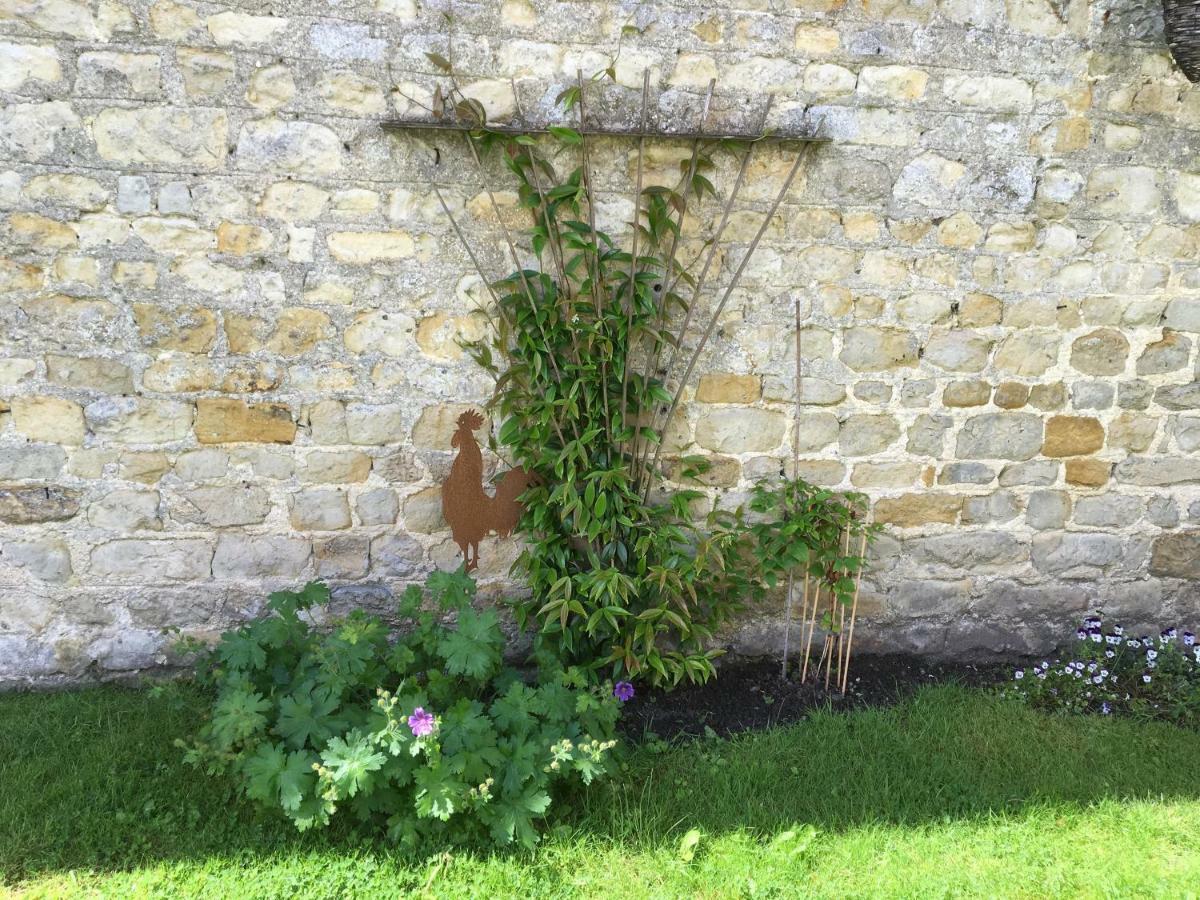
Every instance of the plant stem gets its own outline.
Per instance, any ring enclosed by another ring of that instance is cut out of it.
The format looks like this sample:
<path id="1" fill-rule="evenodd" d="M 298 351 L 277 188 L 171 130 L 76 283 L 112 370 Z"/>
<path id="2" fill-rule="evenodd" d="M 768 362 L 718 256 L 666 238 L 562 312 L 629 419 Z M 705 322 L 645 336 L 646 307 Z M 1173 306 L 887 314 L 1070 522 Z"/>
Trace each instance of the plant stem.
<path id="1" fill-rule="evenodd" d="M 629 370 L 631 361 L 633 321 L 637 302 L 637 259 L 640 230 L 640 201 L 643 183 L 644 135 L 638 138 L 636 173 L 635 204 L 633 219 L 633 229 L 629 279 L 629 303 L 627 314 L 624 353 L 622 364 L 622 391 L 621 412 L 623 429 L 629 416 L 628 400 Z M 649 90 L 650 72 L 647 67 L 643 73 L 643 83 L 640 128 L 644 133 Z M 635 419 L 630 444 L 631 461 L 637 459 L 640 422 Z M 634 485 L 636 490 L 637 484 L 635 479 Z M 636 470 L 633 474 L 636 480 Z"/>

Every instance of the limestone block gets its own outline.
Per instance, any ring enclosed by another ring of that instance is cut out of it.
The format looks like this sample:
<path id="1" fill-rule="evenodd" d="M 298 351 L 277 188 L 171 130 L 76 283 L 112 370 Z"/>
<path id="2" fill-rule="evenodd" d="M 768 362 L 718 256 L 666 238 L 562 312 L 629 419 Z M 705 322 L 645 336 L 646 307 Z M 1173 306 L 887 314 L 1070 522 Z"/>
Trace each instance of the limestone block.
<path id="1" fill-rule="evenodd" d="M 94 179 L 83 175 L 64 173 L 56 173 L 33 176 L 24 189 L 25 196 L 33 200 L 85 210 L 97 210 L 103 208 L 109 197 L 109 192 Z"/>
<path id="2" fill-rule="evenodd" d="M 1035 568 L 1046 574 L 1065 579 L 1094 579 L 1102 577 L 1120 561 L 1123 553 L 1123 540 L 1119 536 L 1098 533 L 1051 532 L 1037 535 L 1033 538 L 1032 557 Z"/>
<path id="3" fill-rule="evenodd" d="M 0 479 L 13 480 L 52 479 L 60 474 L 66 462 L 66 453 L 60 446 L 52 445 L 25 444 L 21 446 L 0 448 Z"/>
<path id="4" fill-rule="evenodd" d="M 257 16 L 229 10 L 210 16 L 205 21 L 205 25 L 215 41 L 221 45 L 240 44 L 244 45 L 261 44 L 274 38 L 288 27 L 288 19 L 271 16 Z"/>
<path id="5" fill-rule="evenodd" d="M 1200 531 L 1193 530 L 1158 536 L 1153 543 L 1149 571 L 1152 576 L 1187 579 L 1192 580 L 1200 579 Z"/>
<path id="6" fill-rule="evenodd" d="M 11 413 L 16 431 L 31 440 L 51 442 L 66 445 L 82 445 L 86 431 L 82 408 L 76 403 L 64 398 L 49 396 L 18 396 L 11 400 Z"/>
<path id="7" fill-rule="evenodd" d="M 1086 455 L 1098 450 L 1104 445 L 1104 428 L 1096 418 L 1060 415 L 1051 417 L 1046 421 L 1045 438 L 1041 453 L 1048 457 L 1060 457 Z"/>
<path id="8" fill-rule="evenodd" d="M 123 97 L 152 98 L 161 93 L 161 60 L 157 54 L 102 51 L 85 51 L 77 59 L 78 74 L 75 84 L 75 92 L 81 95 L 108 98 Z"/>
<path id="9" fill-rule="evenodd" d="M 361 524 L 365 526 L 378 525 L 394 525 L 399 512 L 399 505 L 395 492 L 385 488 L 377 488 L 360 494 L 356 503 L 356 509 Z"/>
<path id="10" fill-rule="evenodd" d="M 91 127 L 98 154 L 104 160 L 126 164 L 183 167 L 211 170 L 221 167 L 225 162 L 228 120 L 225 110 L 196 107 L 141 107 L 132 109 L 111 108 L 100 111 Z"/>
<path id="11" fill-rule="evenodd" d="M 916 336 L 907 330 L 866 326 L 858 326 L 846 330 L 843 335 L 843 348 L 838 356 L 842 362 L 856 371 L 883 371 L 916 365 L 918 355 L 918 344 Z"/>
<path id="12" fill-rule="evenodd" d="M 930 524 L 956 524 L 962 508 L 964 498 L 960 495 L 932 493 L 921 493 L 907 494 L 897 497 L 877 500 L 874 509 L 875 521 L 885 525 L 891 525 L 902 528 L 923 526 Z"/>
<path id="13" fill-rule="evenodd" d="M 216 314 L 211 310 L 198 307 L 165 308 L 154 304 L 136 303 L 131 306 L 138 329 L 145 345 L 156 350 L 174 351 L 201 354 L 211 350 L 216 340 L 217 328 Z"/>
<path id="14" fill-rule="evenodd" d="M 0 484 L 0 522 L 15 525 L 24 525 L 48 522 L 66 521 L 74 517 L 80 509 L 81 491 L 53 485 L 43 486 L 12 484 Z M 4 477 L 21 477 L 21 471 L 9 469 L 14 473 Z"/>
<path id="15" fill-rule="evenodd" d="M 241 484 L 200 487 L 186 490 L 173 497 L 170 504 L 170 516 L 177 522 L 218 528 L 262 523 L 272 509 L 269 494 L 260 487 L 246 483 Z"/>
<path id="16" fill-rule="evenodd" d="M 1144 499 L 1136 496 L 1111 493 L 1081 497 L 1076 501 L 1074 519 L 1077 524 L 1094 527 L 1120 528 L 1133 524 L 1141 518 L 1146 506 Z"/>
<path id="17" fill-rule="evenodd" d="M 842 424 L 839 437 L 839 446 L 843 456 L 861 456 L 881 452 L 893 443 L 900 436 L 900 426 L 892 416 L 880 414 L 855 414 L 847 417 Z"/>
<path id="18" fill-rule="evenodd" d="M 87 520 L 92 526 L 122 533 L 145 530 L 160 531 L 163 526 L 160 511 L 160 498 L 157 491 L 117 489 L 110 491 L 102 497 L 92 501 L 87 508 Z"/>
<path id="19" fill-rule="evenodd" d="M 1155 170 L 1142 166 L 1099 166 L 1093 169 L 1088 179 L 1085 195 L 1095 212 L 1100 215 L 1116 217 L 1140 217 L 1157 213 L 1161 204 L 1161 195 Z"/>
<path id="20" fill-rule="evenodd" d="M 293 528 L 300 531 L 327 531 L 344 529 L 350 527 L 351 521 L 348 499 L 345 492 L 334 489 L 313 489 L 309 488 L 292 495 L 289 499 L 290 520 Z"/>
<path id="21" fill-rule="evenodd" d="M 977 415 L 967 420 L 959 431 L 957 439 L 956 454 L 958 458 L 1023 460 L 1033 457 L 1043 445 L 1043 423 L 1039 416 L 1027 413 L 995 413 Z"/>
<path id="22" fill-rule="evenodd" d="M 376 232 L 365 231 L 363 232 L 335 232 L 328 235 L 326 242 L 332 257 L 337 261 L 357 265 L 365 265 L 379 262 L 394 261 L 413 257 L 415 250 L 415 244 L 409 232 L 399 231 Z"/>
<path id="23" fill-rule="evenodd" d="M 196 98 L 221 94 L 228 88 L 236 73 L 235 57 L 230 53 L 193 48 L 178 48 L 176 52 L 176 58 L 183 81 L 185 91 L 189 97 Z"/>
<path id="24" fill-rule="evenodd" d="M 1071 366 L 1084 374 L 1095 375 L 1115 375 L 1123 373 L 1130 349 L 1128 339 L 1120 332 L 1113 329 L 1098 329 L 1076 339 L 1071 345 Z"/>
<path id="25" fill-rule="evenodd" d="M 349 443 L 357 445 L 374 445 L 379 446 L 397 443 L 402 432 L 403 407 L 397 404 L 349 404 L 346 409 L 346 430 Z"/>
<path id="26" fill-rule="evenodd" d="M 231 398 L 202 398 L 197 401 L 195 430 L 198 441 L 206 444 L 241 442 L 290 443 L 295 439 L 296 425 L 291 410 L 286 405 L 275 403 L 253 403 Z"/>
<path id="27" fill-rule="evenodd" d="M 71 557 L 67 547 L 59 538 L 47 537 L 38 540 L 24 541 L 7 541 L 0 546 L 0 566 L 7 565 L 23 571 L 40 580 L 53 583 L 61 583 L 67 581 L 72 575 Z"/>
<path id="28" fill-rule="evenodd" d="M 301 481 L 312 483 L 358 483 L 366 480 L 371 470 L 372 458 L 358 451 L 313 451 L 306 456 L 300 470 Z"/>
<path id="29" fill-rule="evenodd" d="M 407 578 L 417 573 L 425 558 L 424 547 L 408 534 L 388 534 L 372 538 L 370 550 L 371 573 L 374 575 L 395 578 Z"/>
<path id="30" fill-rule="evenodd" d="M 85 407 L 84 414 L 88 427 L 97 437 L 116 443 L 132 444 L 173 442 L 184 439 L 190 432 L 194 411 L 191 404 L 168 400 L 154 400 L 138 397 L 104 397 Z"/>
<path id="31" fill-rule="evenodd" d="M 300 581 L 307 570 L 312 548 L 309 540 L 276 535 L 250 535 L 227 532 L 220 534 L 212 561 L 212 577 L 220 579 L 253 579 L 277 577 Z"/>
<path id="32" fill-rule="evenodd" d="M 299 175 L 330 174 L 339 170 L 342 165 L 342 142 L 328 126 L 295 120 L 268 119 L 245 123 L 239 133 L 235 157 L 238 167 L 247 171 L 262 170 L 292 172 Z"/>
<path id="33" fill-rule="evenodd" d="M 245 98 L 252 106 L 265 111 L 273 111 L 290 103 L 296 93 L 296 86 L 291 72 L 286 65 L 279 63 L 258 68 L 251 76 Z"/>
<path id="34" fill-rule="evenodd" d="M 362 536 L 345 535 L 314 541 L 313 558 L 316 577 L 320 579 L 352 579 L 364 577 L 367 573 L 369 566 L 369 539 Z"/>
<path id="35" fill-rule="evenodd" d="M 213 548 L 208 541 L 200 539 L 166 539 L 160 540 L 116 539 L 97 546 L 91 550 L 89 571 L 92 576 L 117 582 L 131 582 L 135 583 L 172 581 L 187 582 L 209 578 L 213 559 Z"/>
<path id="36" fill-rule="evenodd" d="M 925 94 L 929 74 L 919 69 L 898 65 L 886 66 L 864 66 L 859 73 L 857 83 L 857 92 L 866 97 L 908 101 L 919 99 Z"/>
<path id="37" fill-rule="evenodd" d="M 775 411 L 752 408 L 721 408 L 709 410 L 701 414 L 696 430 L 696 440 L 703 448 L 725 453 L 765 452 L 776 449 L 783 439 L 788 417 Z"/>
<path id="38" fill-rule="evenodd" d="M 4 41 L 0 43 L 0 90 L 14 92 L 22 89 L 26 82 L 33 80 L 49 83 L 61 82 L 63 75 L 57 51 L 51 45 L 23 44 Z"/>

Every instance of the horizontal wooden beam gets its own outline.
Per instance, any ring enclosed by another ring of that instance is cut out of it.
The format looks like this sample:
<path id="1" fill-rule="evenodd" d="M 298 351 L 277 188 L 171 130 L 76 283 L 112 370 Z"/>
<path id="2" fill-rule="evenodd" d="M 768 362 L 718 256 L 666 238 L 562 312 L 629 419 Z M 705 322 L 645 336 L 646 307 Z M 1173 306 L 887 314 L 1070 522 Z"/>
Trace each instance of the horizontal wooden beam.
<path id="1" fill-rule="evenodd" d="M 649 130 L 592 127 L 574 130 L 585 135 L 630 138 L 650 138 L 688 140 L 722 140 L 818 143 L 830 142 L 830 138 L 805 133 L 782 131 L 768 131 L 764 133 L 722 133 L 658 131 Z M 380 124 L 384 131 L 395 133 L 417 130 L 466 132 L 479 130 L 478 126 L 458 122 L 429 119 L 397 119 L 383 120 Z M 490 124 L 486 130 L 509 135 L 538 134 L 549 134 L 549 128 Z"/>

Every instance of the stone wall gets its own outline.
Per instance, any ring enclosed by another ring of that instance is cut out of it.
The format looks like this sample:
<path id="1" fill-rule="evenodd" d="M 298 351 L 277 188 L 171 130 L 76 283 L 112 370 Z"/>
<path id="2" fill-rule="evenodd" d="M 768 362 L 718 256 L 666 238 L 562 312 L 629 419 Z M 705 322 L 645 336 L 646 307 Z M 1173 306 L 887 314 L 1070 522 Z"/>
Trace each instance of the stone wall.
<path id="1" fill-rule="evenodd" d="M 413 0 L 285 0 L 272 4 L 153 0 L 0 0 L 0 681 L 74 678 L 170 663 L 169 629 L 206 636 L 260 610 L 267 589 L 319 576 L 336 585 L 339 606 L 385 606 L 390 590 L 457 556 L 441 521 L 436 484 L 447 470 L 452 419 L 490 389 L 455 343 L 480 332 L 480 284 L 428 187 L 436 177 L 500 274 L 505 266 L 480 186 L 507 187 L 500 168 L 479 175 L 452 136 L 383 134 L 381 117 L 417 114 L 438 80 L 427 51 L 453 57 L 467 90 L 501 120 L 515 110 L 542 121 L 577 70 L 602 70 L 626 27 L 614 85 L 597 89 L 596 116 L 627 123 L 636 113 L 642 68 L 651 68 L 653 118 L 665 127 L 693 127 L 708 79 L 720 79 L 710 127 L 752 124 L 766 92 L 776 93 L 771 122 L 787 128 L 820 118 L 831 138 L 792 189 L 727 310 L 673 439 L 718 457 L 710 478 L 714 502 L 735 504 L 753 479 L 777 473 L 791 455 L 793 302 L 804 304 L 802 474 L 819 483 L 868 491 L 885 530 L 864 596 L 863 645 L 938 654 L 1041 651 L 1087 608 L 1114 609 L 1133 627 L 1158 621 L 1200 622 L 1200 385 L 1195 348 L 1200 332 L 1200 170 L 1192 152 L 1200 126 L 1200 94 L 1174 69 L 1159 39 L 1130 44 L 1120 9 L 1084 0 L 739 0 L 706 3 L 456 2 Z M 727 279 L 791 159 L 782 148 L 760 150 L 721 265 Z M 602 223 L 619 230 L 630 215 L 631 144 L 597 143 Z M 742 651 L 775 649 L 779 613 L 752 617 L 730 640 Z M 484 546 L 484 579 L 499 587 L 516 546 Z M 653 143 L 649 177 L 665 179 L 687 146 Z M 728 191 L 728 165 L 713 178 Z"/>

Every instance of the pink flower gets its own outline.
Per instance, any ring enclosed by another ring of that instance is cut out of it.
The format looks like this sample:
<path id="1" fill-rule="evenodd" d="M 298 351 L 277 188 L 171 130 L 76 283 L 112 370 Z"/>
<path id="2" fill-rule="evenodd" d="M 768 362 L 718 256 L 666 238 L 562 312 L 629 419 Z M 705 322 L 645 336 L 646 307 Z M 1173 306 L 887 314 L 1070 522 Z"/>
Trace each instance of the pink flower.
<path id="1" fill-rule="evenodd" d="M 412 715 L 408 717 L 407 722 L 414 736 L 419 737 L 427 736 L 433 732 L 435 724 L 434 717 L 431 713 L 427 712 L 421 707 L 417 707 Z"/>

